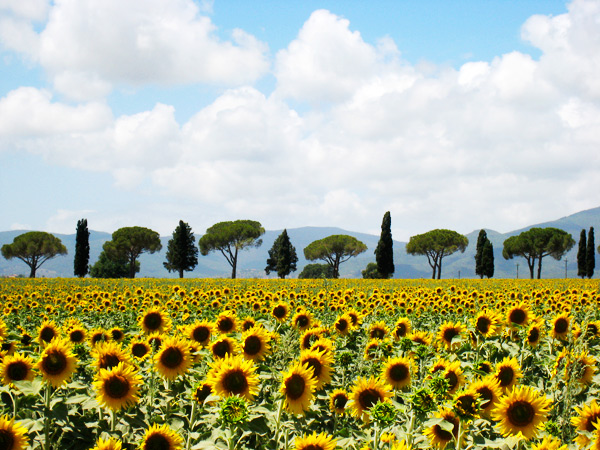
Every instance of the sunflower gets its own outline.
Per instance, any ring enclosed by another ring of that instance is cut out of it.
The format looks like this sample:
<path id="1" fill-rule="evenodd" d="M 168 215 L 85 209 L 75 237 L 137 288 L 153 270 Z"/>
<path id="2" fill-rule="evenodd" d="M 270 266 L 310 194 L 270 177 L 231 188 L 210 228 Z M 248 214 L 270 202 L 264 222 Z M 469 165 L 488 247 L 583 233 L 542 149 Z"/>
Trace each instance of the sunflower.
<path id="1" fill-rule="evenodd" d="M 300 350 L 306 350 L 311 348 L 312 344 L 322 337 L 322 336 L 326 331 L 326 329 L 319 327 L 312 327 L 312 328 L 305 330 L 300 338 Z"/>
<path id="2" fill-rule="evenodd" d="M 166 450 L 182 450 L 183 446 L 183 440 L 176 432 L 169 428 L 169 426 L 165 424 L 162 425 L 154 424 L 146 431 L 139 448 L 141 450 L 153 450 L 157 449 Z"/>
<path id="3" fill-rule="evenodd" d="M 0 448 L 8 450 L 25 450 L 28 446 L 27 429 L 23 427 L 20 423 L 15 423 L 14 418 L 10 419 L 8 415 L 0 416 Z"/>
<path id="4" fill-rule="evenodd" d="M 443 377 L 448 381 L 448 390 L 447 394 L 451 395 L 455 393 L 464 383 L 465 379 L 461 366 L 460 361 L 455 361 L 450 363 L 449 363 L 443 373 Z"/>
<path id="5" fill-rule="evenodd" d="M 460 343 L 456 341 L 457 336 L 459 339 L 465 336 L 466 332 L 466 327 L 459 322 L 454 323 L 450 321 L 442 324 L 439 331 L 437 335 L 438 339 L 447 350 L 454 350 L 460 346 Z"/>
<path id="6" fill-rule="evenodd" d="M 103 342 L 108 340 L 108 336 L 105 332 L 104 330 L 97 328 L 91 331 L 89 335 L 89 342 L 91 347 L 95 347 L 98 343 Z"/>
<path id="7" fill-rule="evenodd" d="M 87 337 L 87 331 L 83 326 L 79 325 L 75 325 L 70 327 L 67 331 L 67 335 L 71 343 L 76 344 L 80 344 L 84 343 Z"/>
<path id="8" fill-rule="evenodd" d="M 396 323 L 394 328 L 393 333 L 395 339 L 400 339 L 409 335 L 411 331 L 411 323 L 409 319 L 404 317 L 400 317 Z"/>
<path id="9" fill-rule="evenodd" d="M 501 362 L 496 365 L 494 376 L 498 381 L 501 389 L 505 392 L 512 388 L 522 376 L 521 368 L 516 358 L 511 358 L 505 357 Z"/>
<path id="10" fill-rule="evenodd" d="M 334 344 L 331 340 L 327 338 L 321 337 L 314 342 L 310 348 L 310 350 L 315 350 L 321 352 L 325 352 L 333 355 L 334 348 Z"/>
<path id="11" fill-rule="evenodd" d="M 568 450 L 568 445 L 563 445 L 560 439 L 551 436 L 547 436 L 539 443 L 532 446 L 531 450 Z"/>
<path id="12" fill-rule="evenodd" d="M 583 352 L 577 355 L 573 355 L 573 359 L 568 361 L 565 367 L 565 379 L 567 380 L 571 379 L 581 385 L 589 385 L 591 383 L 596 371 L 596 360 L 586 352 Z"/>
<path id="13" fill-rule="evenodd" d="M 315 430 L 311 435 L 303 435 L 303 437 L 297 437 L 295 440 L 295 450 L 334 450 L 336 447 L 336 440 L 331 436 L 329 436 L 325 433 L 317 434 Z"/>
<path id="14" fill-rule="evenodd" d="M 212 343 L 210 347 L 214 359 L 223 358 L 229 355 L 233 355 L 237 353 L 237 349 L 238 345 L 236 341 L 232 338 L 227 336 L 221 336 L 220 338 Z"/>
<path id="15" fill-rule="evenodd" d="M 384 321 L 379 321 L 372 323 L 369 327 L 368 331 L 368 335 L 369 339 L 375 339 L 382 340 L 390 333 L 389 328 Z"/>
<path id="16" fill-rule="evenodd" d="M 289 313 L 289 308 L 286 302 L 279 302 L 273 307 L 271 311 L 271 315 L 278 321 L 281 322 L 285 322 L 286 319 Z"/>
<path id="17" fill-rule="evenodd" d="M 161 307 L 153 306 L 138 318 L 139 325 L 145 334 L 150 334 L 155 332 L 164 333 L 170 330 L 171 326 L 171 319 L 168 314 L 165 313 Z"/>
<path id="18" fill-rule="evenodd" d="M 215 322 L 215 327 L 219 333 L 226 334 L 235 332 L 237 328 L 237 318 L 234 312 L 230 310 L 225 310 L 219 314 Z"/>
<path id="19" fill-rule="evenodd" d="M 353 415 L 358 418 L 362 418 L 364 422 L 369 422 L 369 415 L 368 413 L 372 406 L 387 399 L 392 396 L 391 389 L 383 380 L 372 377 L 367 379 L 360 376 L 355 383 L 350 394 L 350 402 L 349 406 Z"/>
<path id="20" fill-rule="evenodd" d="M 99 342 L 92 350 L 91 354 L 95 360 L 95 364 L 98 370 L 101 369 L 109 369 L 116 366 L 121 362 L 129 363 L 129 358 L 126 352 L 122 349 L 118 343 L 111 341 L 107 342 Z"/>
<path id="21" fill-rule="evenodd" d="M 556 316 L 552 321 L 551 329 L 551 333 L 552 338 L 557 339 L 564 339 L 568 335 L 570 324 L 570 319 L 568 313 L 563 313 Z"/>
<path id="22" fill-rule="evenodd" d="M 133 339 L 129 346 L 131 354 L 138 360 L 142 360 L 146 358 L 150 355 L 152 349 L 148 343 L 144 339 Z"/>
<path id="23" fill-rule="evenodd" d="M 473 389 L 469 388 L 456 394 L 453 399 L 453 408 L 455 413 L 463 420 L 472 420 L 479 414 L 480 410 L 479 404 L 480 400 L 479 393 Z"/>
<path id="24" fill-rule="evenodd" d="M 508 394 L 500 398 L 499 402 L 496 408 L 493 412 L 493 419 L 499 422 L 500 433 L 506 437 L 521 434 L 528 440 L 537 436 L 538 430 L 546 420 L 550 407 L 551 402 L 542 396 L 535 390 L 528 386 L 521 386 L 513 388 Z"/>
<path id="25" fill-rule="evenodd" d="M 203 404 L 208 397 L 213 393 L 211 385 L 206 381 L 198 384 L 193 391 L 192 397 L 198 404 Z"/>
<path id="26" fill-rule="evenodd" d="M 107 441 L 101 438 L 100 437 L 98 441 L 97 442 L 95 447 L 90 450 L 120 450 L 122 449 L 122 445 L 121 441 L 111 438 L 110 437 Z"/>
<path id="27" fill-rule="evenodd" d="M 45 345 L 51 342 L 55 338 L 59 336 L 59 332 L 56 324 L 52 321 L 45 320 L 38 328 L 38 341 L 41 345 Z"/>
<path id="28" fill-rule="evenodd" d="M 68 340 L 59 338 L 55 338 L 44 349 L 35 367 L 42 373 L 42 378 L 55 387 L 58 388 L 70 378 L 76 368 L 77 360 L 75 356 L 72 352 L 70 344 Z"/>
<path id="29" fill-rule="evenodd" d="M 271 336 L 263 327 L 257 326 L 246 331 L 242 334 L 241 341 L 241 345 L 243 352 L 245 358 L 257 361 L 263 360 L 270 351 L 270 342 Z"/>
<path id="30" fill-rule="evenodd" d="M 576 417 L 571 417 L 571 423 L 577 428 L 578 435 L 575 439 L 575 442 L 582 448 L 587 447 L 590 442 L 590 440 L 587 434 L 594 432 L 596 425 L 600 420 L 600 405 L 594 398 L 590 403 L 585 405 L 582 407 L 575 407 Z"/>
<path id="31" fill-rule="evenodd" d="M 400 357 L 388 358 L 382 369 L 381 378 L 385 380 L 389 385 L 396 389 L 402 389 L 410 385 L 411 381 L 411 374 L 414 370 L 414 364 L 411 358 Z"/>
<path id="32" fill-rule="evenodd" d="M 517 326 L 523 326 L 527 325 L 530 316 L 530 312 L 528 307 L 524 304 L 519 304 L 509 309 L 506 316 L 507 323 L 511 328 L 515 328 Z"/>
<path id="33" fill-rule="evenodd" d="M 495 408 L 502 393 L 498 380 L 494 376 L 489 376 L 474 382 L 469 385 L 469 390 L 476 392 L 479 396 L 479 405 L 481 416 L 489 417 Z"/>
<path id="34" fill-rule="evenodd" d="M 193 324 L 189 325 L 186 329 L 186 334 L 189 339 L 194 341 L 198 343 L 203 346 L 207 346 L 209 342 L 214 331 L 214 326 L 212 322 L 208 321 L 198 321 Z"/>
<path id="35" fill-rule="evenodd" d="M 443 449 L 451 442 L 459 438 L 458 434 L 459 428 L 460 420 L 452 410 L 448 409 L 442 409 L 435 414 L 435 417 L 449 423 L 452 427 L 451 430 L 447 427 L 443 427 L 438 423 L 429 427 L 430 428 L 425 429 L 424 433 L 430 440 L 431 446 L 439 449 Z"/>
<path id="36" fill-rule="evenodd" d="M 3 384 L 14 387 L 14 381 L 24 381 L 22 380 L 32 381 L 34 377 L 33 369 L 34 361 L 28 356 L 17 353 L 13 355 L 8 355 L 3 358 L 0 364 L 0 376 L 2 379 Z"/>
<path id="37" fill-rule="evenodd" d="M 109 337 L 114 341 L 119 342 L 120 342 L 125 338 L 125 334 L 123 330 L 121 328 L 117 327 L 112 327 L 108 332 Z"/>
<path id="38" fill-rule="evenodd" d="M 412 331 L 408 336 L 408 338 L 412 341 L 417 344 L 428 346 L 431 344 L 431 337 L 428 332 L 422 331 Z"/>
<path id="39" fill-rule="evenodd" d="M 478 333 L 482 335 L 485 338 L 495 335 L 498 331 L 498 319 L 496 315 L 488 311 L 482 311 L 473 319 L 473 324 Z"/>
<path id="40" fill-rule="evenodd" d="M 316 380 L 313 376 L 313 370 L 306 364 L 295 363 L 288 371 L 284 373 L 281 385 L 280 390 L 284 397 L 286 409 L 292 414 L 303 415 L 310 406 L 316 389 Z"/>
<path id="41" fill-rule="evenodd" d="M 345 413 L 345 409 L 349 399 L 348 395 L 346 391 L 342 389 L 336 389 L 330 394 L 329 401 L 329 406 L 331 411 L 337 414 L 341 415 Z"/>
<path id="42" fill-rule="evenodd" d="M 0 344 L 8 336 L 7 327 L 3 320 L 0 317 Z M 22 330 L 23 332 L 25 331 L 23 330 Z"/>
<path id="43" fill-rule="evenodd" d="M 236 395 L 243 397 L 248 401 L 252 401 L 254 397 L 258 392 L 259 377 L 255 372 L 255 367 L 253 361 L 244 359 L 241 355 L 233 356 L 228 355 L 212 364 L 207 376 L 207 381 L 215 394 L 225 397 Z"/>
<path id="44" fill-rule="evenodd" d="M 293 316 L 292 321 L 292 325 L 299 330 L 303 331 L 311 325 L 312 321 L 312 316 L 309 312 L 304 310 L 300 310 Z"/>
<path id="45" fill-rule="evenodd" d="M 154 356 L 154 363 L 161 376 L 169 380 L 173 380 L 188 370 L 192 363 L 192 358 L 189 345 L 187 342 L 175 337 L 166 337 L 159 350 Z"/>
<path id="46" fill-rule="evenodd" d="M 320 352 L 316 350 L 305 350 L 301 352 L 299 360 L 300 364 L 306 364 L 313 372 L 313 376 L 316 381 L 315 389 L 319 390 L 331 381 L 331 366 L 333 363 L 333 355 L 327 351 Z"/>
<path id="47" fill-rule="evenodd" d="M 336 332 L 344 336 L 348 334 L 352 327 L 352 320 L 348 314 L 343 314 L 337 318 L 333 326 Z"/>
<path id="48" fill-rule="evenodd" d="M 107 407 L 114 411 L 126 408 L 137 403 L 139 399 L 138 391 L 139 387 L 142 383 L 142 377 L 130 366 L 120 362 L 118 365 L 110 369 L 100 369 L 93 384 L 96 389 L 98 403 Z"/>

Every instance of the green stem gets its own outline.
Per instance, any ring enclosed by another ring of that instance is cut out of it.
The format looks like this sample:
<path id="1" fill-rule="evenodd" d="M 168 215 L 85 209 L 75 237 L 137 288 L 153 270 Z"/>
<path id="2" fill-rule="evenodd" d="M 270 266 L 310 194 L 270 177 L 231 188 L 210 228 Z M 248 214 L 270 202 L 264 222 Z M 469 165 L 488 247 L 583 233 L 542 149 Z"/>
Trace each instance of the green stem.
<path id="1" fill-rule="evenodd" d="M 111 434 L 114 434 L 116 429 L 116 413 L 115 411 L 111 409 L 110 413 L 111 415 Z"/>
<path id="2" fill-rule="evenodd" d="M 195 417 L 196 413 L 197 403 L 195 400 L 192 400 L 192 406 L 190 415 L 187 440 L 186 445 L 186 450 L 190 450 L 191 442 L 191 437 L 194 425 L 195 425 Z"/>
<path id="3" fill-rule="evenodd" d="M 380 427 L 379 427 L 376 422 L 374 427 L 373 444 L 373 450 L 378 450 L 379 446 L 379 441 Z"/>
<path id="4" fill-rule="evenodd" d="M 455 446 L 455 450 L 461 450 L 462 438 L 463 426 L 462 428 L 463 422 L 463 421 L 459 419 L 458 429 Z"/>
<path id="5" fill-rule="evenodd" d="M 46 382 L 46 388 L 44 396 L 44 441 L 43 450 L 50 450 L 50 404 L 52 389 L 50 382 Z"/>
<path id="6" fill-rule="evenodd" d="M 279 437 L 280 433 L 280 425 L 283 408 L 284 402 L 284 401 L 283 397 L 280 401 L 276 420 L 276 424 L 275 443 L 275 448 L 278 448 Z"/>
<path id="7" fill-rule="evenodd" d="M 409 422 L 409 426 L 407 432 L 407 440 L 406 445 L 407 443 L 408 448 L 412 448 L 413 442 L 413 432 L 415 416 L 414 411 L 411 411 L 410 416 Z"/>

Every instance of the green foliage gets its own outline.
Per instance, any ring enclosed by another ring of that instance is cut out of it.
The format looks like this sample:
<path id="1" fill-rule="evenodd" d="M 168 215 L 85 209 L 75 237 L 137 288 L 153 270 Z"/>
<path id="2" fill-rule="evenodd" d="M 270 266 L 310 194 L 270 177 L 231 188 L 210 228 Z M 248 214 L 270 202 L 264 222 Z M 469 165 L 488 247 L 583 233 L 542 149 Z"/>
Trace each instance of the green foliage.
<path id="1" fill-rule="evenodd" d="M 168 243 L 166 255 L 166 262 L 162 263 L 169 272 L 175 271 L 179 273 L 179 277 L 183 279 L 184 271 L 192 271 L 198 263 L 198 249 L 195 243 L 195 237 L 190 226 L 180 219 L 178 227 L 174 231 L 172 237 Z"/>
<path id="2" fill-rule="evenodd" d="M 46 261 L 58 255 L 67 255 L 67 248 L 62 244 L 61 240 L 49 233 L 36 231 L 31 231 L 15 237 L 12 244 L 6 244 L 2 246 L 1 251 L 4 258 L 9 259 L 16 258 L 26 263 L 30 268 L 30 278 L 35 278 L 37 269 Z"/>
<path id="3" fill-rule="evenodd" d="M 76 235 L 74 262 L 74 275 L 78 277 L 85 277 L 89 270 L 89 255 L 90 251 L 89 240 L 90 233 L 87 226 L 87 219 L 82 219 L 77 222 Z"/>
<path id="4" fill-rule="evenodd" d="M 593 276 L 595 267 L 595 247 L 594 228 L 590 227 L 588 234 L 587 242 L 586 263 L 586 275 L 589 279 Z"/>
<path id="5" fill-rule="evenodd" d="M 312 264 L 307 264 L 299 274 L 298 278 L 303 279 L 333 278 L 333 274 L 334 275 L 332 266 L 329 264 L 314 263 Z"/>
<path id="6" fill-rule="evenodd" d="M 209 253 L 216 250 L 220 251 L 232 267 L 232 279 L 236 279 L 238 252 L 241 250 L 252 247 L 259 247 L 262 243 L 262 239 L 258 239 L 266 232 L 259 222 L 248 220 L 237 220 L 217 223 L 206 230 L 206 234 L 199 239 L 199 246 L 201 254 L 205 256 Z"/>
<path id="7" fill-rule="evenodd" d="M 103 244 L 103 250 L 100 254 L 98 259 L 94 265 L 90 269 L 90 275 L 94 278 L 126 278 L 129 274 L 129 262 L 126 256 L 120 255 L 111 248 L 112 242 L 108 241 Z M 139 261 L 136 261 L 136 273 L 140 271 L 140 265 Z"/>
<path id="8" fill-rule="evenodd" d="M 468 244 L 467 237 L 451 230 L 443 229 L 435 229 L 425 233 L 411 237 L 406 245 L 406 250 L 407 254 L 416 255 L 423 255 L 427 256 L 428 262 L 433 270 L 432 279 L 441 278 L 442 260 L 445 256 L 451 255 L 457 251 L 464 252 Z"/>
<path id="9" fill-rule="evenodd" d="M 534 279 L 534 267 L 537 259 L 538 265 L 537 279 L 541 279 L 542 259 L 547 256 L 552 256 L 555 260 L 560 260 L 564 254 L 572 248 L 575 243 L 570 234 L 562 230 L 550 227 L 544 228 L 540 228 L 534 227 L 515 236 L 510 237 L 504 241 L 503 256 L 506 259 L 511 259 L 515 256 L 520 256 L 526 258 L 530 272 L 530 278 Z"/>
<path id="10" fill-rule="evenodd" d="M 494 274 L 494 260 L 493 245 L 488 239 L 484 245 L 482 253 L 482 276 L 486 276 L 488 278 L 492 278 Z"/>
<path id="11" fill-rule="evenodd" d="M 112 239 L 109 245 L 103 247 L 109 258 L 114 261 L 119 261 L 126 258 L 128 265 L 128 274 L 130 278 L 135 278 L 136 268 L 139 263 L 137 260 L 141 254 L 146 252 L 153 253 L 161 250 L 162 246 L 160 239 L 160 235 L 156 232 L 147 228 L 134 226 L 135 227 L 124 227 L 117 230 L 112 234 Z"/>
<path id="12" fill-rule="evenodd" d="M 365 279 L 377 279 L 388 278 L 379 273 L 377 264 L 372 262 L 367 264 L 366 269 L 361 272 L 362 274 L 362 278 Z"/>
<path id="13" fill-rule="evenodd" d="M 483 278 L 482 260 L 483 256 L 483 248 L 485 244 L 488 240 L 486 231 L 482 228 L 479 233 L 476 246 L 475 263 L 475 273 L 481 277 L 479 278 Z"/>
<path id="14" fill-rule="evenodd" d="M 295 248 L 291 243 L 291 242 L 285 228 L 282 233 L 276 238 L 272 247 L 269 251 L 269 257 L 267 260 L 267 266 L 264 270 L 268 276 L 272 270 L 277 273 L 279 277 L 283 279 L 292 272 L 297 270 L 296 266 L 298 259 Z"/>
<path id="15" fill-rule="evenodd" d="M 304 250 L 304 254 L 306 259 L 311 261 L 320 259 L 325 261 L 333 268 L 333 278 L 339 278 L 339 268 L 340 264 L 361 253 L 367 250 L 367 246 L 356 238 L 348 235 L 332 235 L 325 238 L 310 243 Z"/>
<path id="16" fill-rule="evenodd" d="M 389 211 L 384 214 L 382 222 L 380 239 L 375 250 L 377 271 L 381 278 L 388 278 L 392 276 L 395 270 L 393 256 L 393 242 L 391 230 L 391 216 Z"/>
<path id="17" fill-rule="evenodd" d="M 586 230 L 582 229 L 580 234 L 580 238 L 578 246 L 577 260 L 578 274 L 579 277 L 584 278 L 587 276 L 586 258 L 587 256 L 587 247 Z"/>

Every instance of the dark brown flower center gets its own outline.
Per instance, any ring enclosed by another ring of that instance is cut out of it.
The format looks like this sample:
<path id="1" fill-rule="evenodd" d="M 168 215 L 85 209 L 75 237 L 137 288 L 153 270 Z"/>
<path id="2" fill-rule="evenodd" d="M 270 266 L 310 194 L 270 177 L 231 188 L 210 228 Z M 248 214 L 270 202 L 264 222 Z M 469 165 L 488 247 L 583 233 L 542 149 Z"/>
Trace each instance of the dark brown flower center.
<path id="1" fill-rule="evenodd" d="M 130 389 L 130 385 L 128 379 L 120 375 L 113 375 L 105 381 L 104 386 L 104 390 L 106 395 L 114 399 L 120 399 L 124 397 L 129 393 Z"/>
<path id="2" fill-rule="evenodd" d="M 25 362 L 21 361 L 14 361 L 16 362 L 9 363 L 6 372 L 10 381 L 20 381 L 25 380 L 29 372 L 29 366 Z"/>
<path id="3" fill-rule="evenodd" d="M 557 319 L 554 324 L 554 329 L 555 333 L 559 334 L 563 334 L 567 332 L 569 323 L 567 319 L 561 317 L 561 318 Z"/>
<path id="4" fill-rule="evenodd" d="M 347 320 L 345 319 L 339 319 L 335 324 L 336 329 L 341 332 L 345 332 L 348 328 L 349 325 Z"/>
<path id="5" fill-rule="evenodd" d="M 481 399 L 480 407 L 485 410 L 485 409 L 491 405 L 491 402 L 493 398 L 493 394 L 491 390 L 487 387 L 484 386 L 477 390 L 478 393 Z"/>
<path id="6" fill-rule="evenodd" d="M 78 343 L 82 342 L 84 339 L 84 333 L 80 330 L 75 330 L 71 332 L 69 336 L 71 342 Z"/>
<path id="7" fill-rule="evenodd" d="M 14 445 L 15 439 L 14 433 L 9 430 L 5 429 L 0 429 L 0 449 L 12 450 Z"/>
<path id="8" fill-rule="evenodd" d="M 344 394 L 337 394 L 333 399 L 333 404 L 335 408 L 339 410 L 344 409 L 348 401 L 348 397 Z"/>
<path id="9" fill-rule="evenodd" d="M 116 341 L 120 341 L 124 336 L 123 332 L 121 330 L 117 329 L 112 329 L 111 332 L 112 339 Z"/>
<path id="10" fill-rule="evenodd" d="M 520 325 L 524 323 L 526 319 L 526 314 L 524 310 L 520 309 L 517 308 L 510 312 L 509 318 L 510 322 L 514 323 L 515 324 Z"/>
<path id="11" fill-rule="evenodd" d="M 148 348 L 145 344 L 141 343 L 136 343 L 134 344 L 133 344 L 131 349 L 132 353 L 135 357 L 141 358 L 147 354 L 149 349 Z"/>
<path id="12" fill-rule="evenodd" d="M 55 331 L 52 327 L 46 326 L 40 330 L 40 337 L 44 342 L 48 343 L 56 336 L 56 332 Z"/>
<path id="13" fill-rule="evenodd" d="M 299 316 L 296 319 L 296 323 L 297 327 L 302 328 L 308 326 L 309 322 L 308 316 L 304 315 L 304 314 Z"/>
<path id="14" fill-rule="evenodd" d="M 368 388 L 359 393 L 359 402 L 360 406 L 364 409 L 369 409 L 379 401 L 383 400 L 382 396 L 381 396 L 380 392 L 372 388 Z"/>
<path id="15" fill-rule="evenodd" d="M 255 335 L 250 335 L 245 339 L 244 344 L 244 353 L 253 356 L 258 354 L 261 350 L 263 348 L 261 339 Z"/>
<path id="16" fill-rule="evenodd" d="M 234 322 L 231 318 L 227 317 L 222 317 L 224 318 L 219 319 L 217 325 L 218 329 L 222 332 L 227 333 L 231 331 L 234 327 Z"/>
<path id="17" fill-rule="evenodd" d="M 385 336 L 385 331 L 383 328 L 377 327 L 375 328 L 373 328 L 370 333 L 370 337 L 373 339 L 383 339 Z"/>
<path id="18" fill-rule="evenodd" d="M 197 342 L 202 343 L 206 341 L 210 338 L 210 331 L 208 327 L 204 326 L 198 326 L 193 330 L 192 335 L 193 339 Z"/>
<path id="19" fill-rule="evenodd" d="M 488 333 L 491 323 L 491 321 L 486 317 L 479 317 L 477 320 L 476 329 L 482 334 L 484 334 Z"/>
<path id="20" fill-rule="evenodd" d="M 202 403 L 206 400 L 206 399 L 212 392 L 211 386 L 209 384 L 205 383 L 204 384 L 196 389 L 195 394 L 194 396 L 197 402 Z"/>
<path id="21" fill-rule="evenodd" d="M 402 323 L 398 323 L 395 329 L 395 335 L 398 337 L 403 337 L 405 336 L 407 332 L 407 328 L 406 324 Z"/>
<path id="22" fill-rule="evenodd" d="M 390 368 L 389 372 L 389 376 L 392 381 L 397 382 L 401 382 L 406 380 L 409 376 L 409 368 L 405 364 L 399 363 L 401 364 L 395 364 Z"/>
<path id="23" fill-rule="evenodd" d="M 508 366 L 504 366 L 502 367 L 501 367 L 496 377 L 499 381 L 501 387 L 505 387 L 511 384 L 514 378 L 514 371 L 512 367 Z"/>
<path id="24" fill-rule="evenodd" d="M 58 350 L 52 350 L 43 358 L 42 363 L 43 371 L 50 375 L 58 375 L 65 371 L 67 367 L 68 362 L 65 354 Z"/>
<path id="25" fill-rule="evenodd" d="M 239 369 L 236 369 L 224 374 L 222 381 L 223 388 L 228 392 L 235 395 L 244 393 L 248 387 L 248 381 L 243 371 Z"/>
<path id="26" fill-rule="evenodd" d="M 168 347 L 162 352 L 160 357 L 160 361 L 162 365 L 170 369 L 178 368 L 184 360 L 184 355 L 180 348 L 174 347 Z"/>
<path id="27" fill-rule="evenodd" d="M 105 353 L 107 354 L 102 354 L 99 358 L 99 367 L 105 369 L 109 369 L 116 366 L 121 362 L 119 358 L 116 354 L 112 353 Z"/>
<path id="28" fill-rule="evenodd" d="M 159 330 L 163 322 L 162 315 L 158 312 L 150 312 L 145 315 L 143 321 L 144 325 L 148 330 L 153 331 Z"/>
<path id="29" fill-rule="evenodd" d="M 445 342 L 449 344 L 451 343 L 453 338 L 459 334 L 458 330 L 454 328 L 448 328 L 444 330 L 443 334 L 443 338 Z"/>
<path id="30" fill-rule="evenodd" d="M 318 379 L 321 374 L 323 367 L 320 361 L 316 358 L 311 357 L 306 359 L 302 360 L 302 363 L 306 363 L 309 367 L 313 369 L 313 376 Z"/>
<path id="31" fill-rule="evenodd" d="M 528 335 L 528 342 L 531 343 L 535 343 L 539 340 L 540 334 L 539 328 L 535 327 L 531 329 Z"/>
<path id="32" fill-rule="evenodd" d="M 144 450 L 172 450 L 169 439 L 161 433 L 153 433 L 147 438 L 145 440 L 143 447 Z"/>
<path id="33" fill-rule="evenodd" d="M 305 380 L 303 376 L 299 374 L 293 374 L 285 380 L 286 395 L 293 400 L 297 400 L 304 394 L 305 390 L 306 384 Z"/>
<path id="34" fill-rule="evenodd" d="M 535 409 L 529 402 L 521 400 L 513 403 L 507 410 L 506 415 L 511 424 L 517 427 L 526 427 L 532 423 L 535 417 Z"/>
<path id="35" fill-rule="evenodd" d="M 212 351 L 215 356 L 221 358 L 223 358 L 228 354 L 232 353 L 232 349 L 228 341 L 227 340 L 223 340 L 215 343 L 212 347 Z"/>
<path id="36" fill-rule="evenodd" d="M 282 319 L 285 317 L 286 313 L 286 308 L 280 305 L 277 305 L 273 310 L 273 315 L 278 319 Z"/>
<path id="37" fill-rule="evenodd" d="M 454 371 L 448 371 L 445 375 L 445 380 L 446 378 L 449 382 L 449 389 L 452 390 L 457 386 L 459 379 L 457 375 Z"/>

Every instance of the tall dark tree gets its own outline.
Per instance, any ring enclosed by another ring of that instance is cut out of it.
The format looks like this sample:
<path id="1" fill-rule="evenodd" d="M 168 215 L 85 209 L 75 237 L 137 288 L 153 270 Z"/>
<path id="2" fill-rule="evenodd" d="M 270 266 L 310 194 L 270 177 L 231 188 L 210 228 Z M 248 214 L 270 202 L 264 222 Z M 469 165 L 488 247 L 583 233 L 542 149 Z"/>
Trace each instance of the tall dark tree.
<path id="1" fill-rule="evenodd" d="M 587 247 L 586 230 L 582 229 L 580 234 L 580 238 L 578 246 L 577 258 L 578 276 L 584 279 L 587 275 Z"/>
<path id="2" fill-rule="evenodd" d="M 87 226 L 87 219 L 82 219 L 77 222 L 76 235 L 74 262 L 74 275 L 81 278 L 86 276 L 89 270 L 89 255 L 90 251 L 89 240 L 90 233 Z"/>
<path id="3" fill-rule="evenodd" d="M 184 278 L 184 271 L 192 271 L 198 265 L 198 249 L 195 242 L 195 237 L 190 226 L 180 219 L 179 224 L 173 233 L 171 238 L 168 243 L 166 255 L 167 261 L 163 263 L 164 267 L 170 272 L 179 272 L 179 278 Z"/>
<path id="4" fill-rule="evenodd" d="M 595 247 L 594 228 L 590 227 L 588 234 L 587 241 L 586 264 L 586 276 L 591 279 L 594 273 L 595 265 Z"/>
<path id="5" fill-rule="evenodd" d="M 391 230 L 391 217 L 389 211 L 384 214 L 382 222 L 380 239 L 375 250 L 376 261 L 377 265 L 377 271 L 381 276 L 383 278 L 390 278 L 393 274 L 395 270 L 393 256 L 393 242 Z"/>
<path id="6" fill-rule="evenodd" d="M 494 261 L 493 244 L 487 238 L 483 247 L 482 254 L 482 259 L 481 263 L 482 269 L 482 277 L 484 276 L 488 278 L 492 278 L 494 274 Z"/>
<path id="7" fill-rule="evenodd" d="M 268 276 L 272 271 L 277 273 L 280 278 L 283 279 L 292 272 L 296 271 L 298 259 L 295 248 L 291 243 L 286 229 L 284 229 L 282 233 L 277 237 L 273 244 L 272 248 L 268 251 L 269 257 L 267 260 L 267 266 L 264 270 Z"/>
<path id="8" fill-rule="evenodd" d="M 475 263 L 475 273 L 481 277 L 479 278 L 483 278 L 484 274 L 483 263 L 483 252 L 486 242 L 489 242 L 486 231 L 482 228 L 479 233 L 476 246 Z"/>

